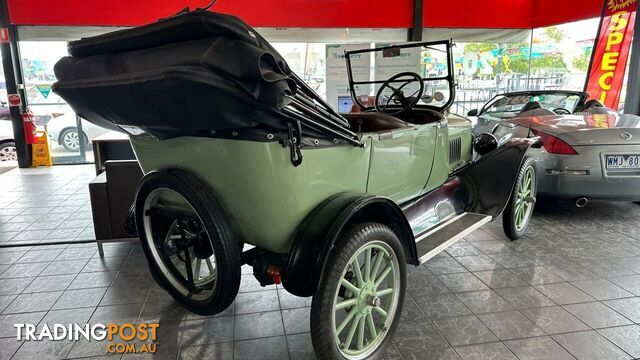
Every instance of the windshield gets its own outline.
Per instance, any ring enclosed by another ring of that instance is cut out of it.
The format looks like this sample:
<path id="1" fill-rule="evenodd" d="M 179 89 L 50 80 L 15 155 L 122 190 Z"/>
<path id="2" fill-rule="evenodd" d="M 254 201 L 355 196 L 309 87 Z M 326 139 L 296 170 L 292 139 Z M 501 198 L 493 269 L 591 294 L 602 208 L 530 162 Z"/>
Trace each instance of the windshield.
<path id="1" fill-rule="evenodd" d="M 376 97 L 379 105 L 391 107 L 399 105 L 393 97 L 394 89 L 401 89 L 405 97 L 414 99 L 418 97 L 416 107 L 429 107 L 441 110 L 449 106 L 453 100 L 453 77 L 451 70 L 450 42 L 446 41 L 400 45 L 389 45 L 368 49 L 346 52 L 350 83 L 350 88 L 354 99 L 361 109 L 371 109 L 374 104 Z M 382 85 L 395 76 L 394 80 L 389 81 L 388 86 Z M 368 60 L 371 66 L 362 66 Z M 403 73 L 411 73 L 400 76 Z M 419 80 L 422 79 L 422 87 Z"/>
<path id="2" fill-rule="evenodd" d="M 572 114 L 581 100 L 581 96 L 577 94 L 563 93 L 548 93 L 546 94 L 528 94 L 506 95 L 499 95 L 489 102 L 482 113 L 493 117 L 504 118 L 508 118 L 515 117 L 523 108 L 527 103 L 535 101 L 539 102 L 542 108 L 554 111 L 560 109 L 564 109 Z"/>

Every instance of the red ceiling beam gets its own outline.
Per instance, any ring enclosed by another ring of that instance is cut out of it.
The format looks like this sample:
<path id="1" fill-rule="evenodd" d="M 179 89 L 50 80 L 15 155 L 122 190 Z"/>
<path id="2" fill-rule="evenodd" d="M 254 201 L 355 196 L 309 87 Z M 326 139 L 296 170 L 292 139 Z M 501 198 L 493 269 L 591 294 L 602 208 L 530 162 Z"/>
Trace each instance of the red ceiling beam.
<path id="1" fill-rule="evenodd" d="M 583 0 L 579 1 L 571 0 L 535 0 L 533 10 L 532 28 L 537 28 L 571 22 L 597 17 L 601 15 L 602 8 L 605 0 Z M 593 29 L 594 34 L 597 29 Z"/>
<path id="2" fill-rule="evenodd" d="M 532 28 L 533 10 L 534 9 L 532 0 L 460 0 L 449 2 L 447 6 L 443 6 L 443 2 L 438 0 L 425 0 L 423 11 L 424 27 L 447 28 L 505 28 L 528 29 Z"/>
<path id="3" fill-rule="evenodd" d="M 221 0 L 212 8 L 219 12 L 238 15 L 254 27 L 362 28 L 410 28 L 412 24 L 412 0 Z M 439 0 L 424 0 L 423 13 L 425 27 L 478 28 L 535 28 L 599 16 L 603 0 L 514 0 L 459 0 L 447 3 Z M 8 0 L 11 22 L 17 25 L 57 25 L 76 26 L 91 25 L 114 26 L 133 26 L 148 23 L 173 14 L 187 6 L 193 8 L 205 5 L 210 0 L 56 0 Z"/>
<path id="4" fill-rule="evenodd" d="M 412 19 L 411 0 L 398 0 L 391 2 L 383 0 L 244 0 L 219 0 L 212 9 L 218 12 L 237 15 L 254 27 L 277 27 L 338 28 L 352 27 L 371 28 L 407 28 L 411 26 Z M 210 0 L 98 0 L 94 1 L 80 0 L 9 0 L 10 15 L 12 23 L 20 25 L 91 25 L 132 26 L 144 24 L 169 16 L 188 6 L 192 9 L 207 4 Z"/>

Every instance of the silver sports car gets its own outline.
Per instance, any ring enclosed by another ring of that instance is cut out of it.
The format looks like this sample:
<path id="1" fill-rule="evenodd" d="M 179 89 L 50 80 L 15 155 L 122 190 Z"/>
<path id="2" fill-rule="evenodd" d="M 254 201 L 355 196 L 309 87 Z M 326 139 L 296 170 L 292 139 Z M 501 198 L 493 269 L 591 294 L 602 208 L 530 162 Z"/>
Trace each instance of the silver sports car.
<path id="1" fill-rule="evenodd" d="M 578 207 L 585 206 L 590 198 L 625 201 L 640 201 L 640 117 L 635 115 L 623 115 L 605 107 L 596 100 L 586 100 L 589 94 L 573 91 L 529 91 L 498 95 L 479 110 L 472 110 L 468 114 L 474 124 L 474 135 L 489 133 L 495 135 L 499 143 L 513 137 L 540 137 L 542 147 L 529 149 L 529 155 L 535 159 L 538 177 L 538 194 L 557 198 L 572 199 Z"/>

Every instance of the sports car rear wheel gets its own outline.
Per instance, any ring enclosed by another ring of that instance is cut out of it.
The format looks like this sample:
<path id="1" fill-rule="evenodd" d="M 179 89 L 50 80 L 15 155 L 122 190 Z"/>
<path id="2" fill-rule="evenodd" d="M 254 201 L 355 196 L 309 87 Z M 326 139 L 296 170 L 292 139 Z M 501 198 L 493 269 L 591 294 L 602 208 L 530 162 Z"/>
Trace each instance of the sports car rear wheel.
<path id="1" fill-rule="evenodd" d="M 153 278 L 178 302 L 192 312 L 202 315 L 213 315 L 226 309 L 233 301 L 239 289 L 241 260 L 239 248 L 231 233 L 231 228 L 218 201 L 200 180 L 184 171 L 172 169 L 151 172 L 144 177 L 138 187 L 135 212 L 137 229 Z"/>
<path id="2" fill-rule="evenodd" d="M 312 301 L 311 316 L 311 336 L 317 358 L 322 360 L 363 359 L 377 358 L 389 343 L 398 324 L 402 309 L 406 285 L 406 264 L 402 247 L 398 238 L 389 227 L 376 223 L 364 223 L 356 225 L 346 233 L 331 253 L 326 269 L 328 271 Z"/>
<path id="3" fill-rule="evenodd" d="M 506 234 L 511 240 L 515 240 L 521 237 L 526 233 L 533 211 L 536 199 L 537 186 L 536 181 L 536 172 L 533 158 L 526 158 L 523 163 L 519 171 L 513 191 L 503 214 L 503 228 Z"/>

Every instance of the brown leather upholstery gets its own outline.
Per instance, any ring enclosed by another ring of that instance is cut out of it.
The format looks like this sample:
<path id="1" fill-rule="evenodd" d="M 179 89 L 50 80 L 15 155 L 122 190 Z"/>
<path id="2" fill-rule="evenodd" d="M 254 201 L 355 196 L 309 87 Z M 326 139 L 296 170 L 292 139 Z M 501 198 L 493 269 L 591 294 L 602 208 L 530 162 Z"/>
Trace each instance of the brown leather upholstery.
<path id="1" fill-rule="evenodd" d="M 410 123 L 421 125 L 430 123 L 436 121 L 440 121 L 444 120 L 443 114 L 437 111 L 430 109 L 422 108 L 415 111 L 412 115 L 413 119 L 408 119 Z"/>
<path id="2" fill-rule="evenodd" d="M 362 113 L 356 113 L 344 114 L 351 126 L 351 128 L 357 132 L 372 132 L 390 130 L 409 126 L 408 123 L 391 115 L 375 112 L 366 112 Z"/>

